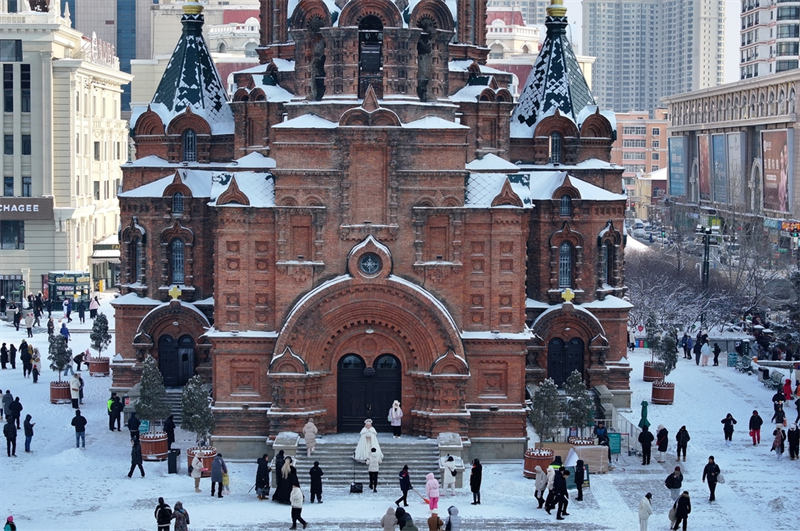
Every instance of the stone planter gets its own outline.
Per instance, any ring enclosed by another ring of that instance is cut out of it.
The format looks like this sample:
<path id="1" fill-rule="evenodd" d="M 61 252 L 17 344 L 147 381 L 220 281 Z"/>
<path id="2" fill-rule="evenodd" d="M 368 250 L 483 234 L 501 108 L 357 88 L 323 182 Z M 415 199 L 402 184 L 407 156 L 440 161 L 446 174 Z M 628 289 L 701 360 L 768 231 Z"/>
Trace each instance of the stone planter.
<path id="1" fill-rule="evenodd" d="M 536 475 L 535 468 L 537 465 L 546 471 L 547 467 L 553 462 L 555 454 L 553 450 L 546 448 L 539 448 L 535 449 L 527 449 L 524 455 L 524 461 L 523 476 L 529 479 L 535 479 Z"/>
<path id="2" fill-rule="evenodd" d="M 655 368 L 658 364 L 657 362 L 649 361 L 644 363 L 643 380 L 649 382 L 653 382 L 663 380 L 664 375 Z"/>
<path id="3" fill-rule="evenodd" d="M 595 439 L 591 437 L 586 438 L 574 437 L 568 437 L 568 443 L 574 446 L 592 446 L 597 444 Z"/>
<path id="4" fill-rule="evenodd" d="M 190 468 L 195 455 L 198 455 L 203 463 L 204 470 L 202 473 L 202 477 L 210 477 L 212 463 L 217 454 L 217 449 L 212 446 L 210 447 L 192 447 L 187 450 L 187 472 Z"/>
<path id="5" fill-rule="evenodd" d="M 150 432 L 141 434 L 140 439 L 142 450 L 142 456 L 144 461 L 163 461 L 167 459 L 168 451 L 168 440 L 166 432 L 161 431 L 157 432 Z"/>
<path id="6" fill-rule="evenodd" d="M 106 357 L 94 357 L 89 359 L 87 363 L 89 368 L 89 372 L 90 376 L 95 377 L 104 377 L 110 375 L 110 359 Z"/>
<path id="7" fill-rule="evenodd" d="M 50 400 L 52 404 L 56 404 L 71 403 L 71 397 L 69 381 L 54 381 L 50 383 Z"/>
<path id="8" fill-rule="evenodd" d="M 674 402 L 674 396 L 675 384 L 671 382 L 659 381 L 654 381 L 652 385 L 651 403 L 653 404 L 670 405 Z"/>

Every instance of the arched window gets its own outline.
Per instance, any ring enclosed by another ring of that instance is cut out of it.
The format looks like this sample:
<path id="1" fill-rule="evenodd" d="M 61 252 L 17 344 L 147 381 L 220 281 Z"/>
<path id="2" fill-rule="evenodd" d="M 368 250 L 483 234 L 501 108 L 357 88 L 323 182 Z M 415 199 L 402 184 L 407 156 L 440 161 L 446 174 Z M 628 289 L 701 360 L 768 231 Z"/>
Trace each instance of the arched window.
<path id="1" fill-rule="evenodd" d="M 564 194 L 561 198 L 560 203 L 560 216 L 572 216 L 572 198 L 568 195 Z"/>
<path id="2" fill-rule="evenodd" d="M 550 136 L 549 155 L 549 162 L 555 164 L 562 163 L 562 136 L 558 133 L 553 132 Z"/>
<path id="3" fill-rule="evenodd" d="M 141 254 L 142 250 L 141 238 L 136 238 L 131 242 L 130 247 L 131 282 L 135 283 L 139 282 L 143 272 L 142 269 L 142 258 Z"/>
<path id="4" fill-rule="evenodd" d="M 601 282 L 604 284 L 613 285 L 613 267 L 614 257 L 613 248 L 611 242 L 606 242 L 601 246 L 600 269 Z"/>
<path id="5" fill-rule="evenodd" d="M 377 97 L 383 98 L 383 25 L 381 19 L 374 15 L 367 15 L 359 22 L 359 86 L 358 97 L 363 98 L 369 86 L 372 85 Z"/>
<path id="6" fill-rule="evenodd" d="M 185 281 L 185 250 L 184 243 L 181 239 L 176 239 L 171 242 L 170 247 L 171 282 L 173 284 L 183 284 Z"/>
<path id="7" fill-rule="evenodd" d="M 563 242 L 559 247 L 559 288 L 569 288 L 572 284 L 572 265 L 573 261 L 572 256 L 572 245 L 567 242 Z"/>
<path id="8" fill-rule="evenodd" d="M 183 133 L 183 161 L 188 162 L 197 162 L 197 144 L 196 131 L 189 129 Z"/>
<path id="9" fill-rule="evenodd" d="M 177 192 L 173 195 L 172 202 L 172 214 L 180 214 L 184 212 L 184 197 L 181 192 Z"/>

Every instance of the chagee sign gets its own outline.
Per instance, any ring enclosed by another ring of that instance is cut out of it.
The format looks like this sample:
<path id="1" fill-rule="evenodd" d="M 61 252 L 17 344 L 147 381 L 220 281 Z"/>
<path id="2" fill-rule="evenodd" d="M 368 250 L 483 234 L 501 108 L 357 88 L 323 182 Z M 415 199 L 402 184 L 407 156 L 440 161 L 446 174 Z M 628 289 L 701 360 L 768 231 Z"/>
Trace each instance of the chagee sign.
<path id="1" fill-rule="evenodd" d="M 0 197 L 0 219 L 5 220 L 53 220 L 53 197 Z"/>

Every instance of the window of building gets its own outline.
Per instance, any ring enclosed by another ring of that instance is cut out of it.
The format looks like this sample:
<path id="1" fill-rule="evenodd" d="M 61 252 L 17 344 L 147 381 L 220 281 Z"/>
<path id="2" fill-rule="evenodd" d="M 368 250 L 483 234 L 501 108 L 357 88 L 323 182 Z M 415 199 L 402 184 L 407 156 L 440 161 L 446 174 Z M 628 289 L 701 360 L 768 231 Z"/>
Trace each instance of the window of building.
<path id="1" fill-rule="evenodd" d="M 568 288 L 572 286 L 572 244 L 565 242 L 559 246 L 559 288 Z"/>
<path id="2" fill-rule="evenodd" d="M 796 42 L 778 42 L 777 45 L 777 55 L 782 56 L 790 55 L 791 56 L 797 56 L 800 52 L 800 43 Z"/>
<path id="3" fill-rule="evenodd" d="M 30 64 L 21 64 L 21 112 L 26 113 L 31 112 L 31 73 Z"/>
<path id="4" fill-rule="evenodd" d="M 660 169 L 658 165 L 651 165 L 651 172 L 655 172 L 659 170 Z"/>
<path id="5" fill-rule="evenodd" d="M 197 154 L 196 133 L 193 129 L 188 129 L 183 134 L 183 161 L 190 162 L 197 162 Z"/>
<path id="6" fill-rule="evenodd" d="M 14 140 L 13 135 L 7 134 L 4 137 L 4 155 L 14 155 Z"/>
<path id="7" fill-rule="evenodd" d="M 0 220 L 0 244 L 3 249 L 24 249 L 24 221 L 20 220 Z"/>
<path id="8" fill-rule="evenodd" d="M 22 61 L 22 40 L 0 40 L 0 62 L 18 62 Z"/>
<path id="9" fill-rule="evenodd" d="M 8 113 L 13 112 L 13 64 L 3 64 L 3 110 Z"/>
<path id="10" fill-rule="evenodd" d="M 110 198 L 110 194 L 109 187 L 110 189 L 109 182 L 108 180 L 104 181 L 104 199 L 106 199 L 106 200 Z"/>
<path id="11" fill-rule="evenodd" d="M 656 136 L 660 135 L 660 128 L 656 127 L 654 129 L 653 127 L 651 132 L 652 136 Z"/>
<path id="12" fill-rule="evenodd" d="M 3 195 L 6 197 L 14 197 L 14 176 L 5 176 L 3 182 Z"/>
<path id="13" fill-rule="evenodd" d="M 651 146 L 652 148 L 656 149 L 660 148 L 660 141 L 658 140 L 653 140 Z"/>
<path id="14" fill-rule="evenodd" d="M 623 160 L 644 160 L 646 159 L 645 152 L 624 152 L 623 155 Z"/>
<path id="15" fill-rule="evenodd" d="M 554 164 L 558 164 L 562 162 L 562 136 L 558 133 L 553 132 L 550 136 L 549 155 L 549 162 Z"/>
<path id="16" fill-rule="evenodd" d="M 797 69 L 798 67 L 798 60 L 783 60 L 776 62 L 776 72 L 784 72 L 782 71 Z"/>
<path id="17" fill-rule="evenodd" d="M 95 141 L 93 145 L 94 147 L 94 160 L 96 161 L 100 161 L 101 152 L 100 149 L 100 143 L 99 141 Z"/>
<path id="18" fill-rule="evenodd" d="M 623 135 L 627 136 L 630 135 L 646 135 L 646 126 L 623 126 Z"/>
<path id="19" fill-rule="evenodd" d="M 99 200 L 100 198 L 100 182 L 98 181 L 94 181 L 93 184 L 93 194 L 94 200 Z"/>
<path id="20" fill-rule="evenodd" d="M 645 148 L 646 146 L 646 140 L 623 140 L 623 148 Z"/>
<path id="21" fill-rule="evenodd" d="M 185 280 L 185 276 L 184 272 L 185 268 L 185 253 L 184 242 L 179 239 L 174 239 L 170 245 L 171 280 L 171 284 L 183 284 Z"/>
<path id="22" fill-rule="evenodd" d="M 22 145 L 21 147 L 22 151 L 22 155 L 31 155 L 32 149 L 31 135 L 22 135 Z"/>
<path id="23" fill-rule="evenodd" d="M 654 152 L 653 154 L 652 152 L 652 157 L 651 157 L 653 161 L 658 160 L 659 160 L 660 156 L 660 154 L 656 152 Z"/>
<path id="24" fill-rule="evenodd" d="M 572 198 L 568 195 L 564 194 L 561 198 L 560 203 L 560 216 L 572 216 Z"/>
<path id="25" fill-rule="evenodd" d="M 141 238 L 136 238 L 131 242 L 130 249 L 131 276 L 132 275 L 131 281 L 134 283 L 138 282 L 142 276 L 142 258 L 141 254 L 142 250 Z"/>
<path id="26" fill-rule="evenodd" d="M 778 25 L 777 38 L 795 38 L 800 37 L 800 25 L 793 24 Z"/>
<path id="27" fill-rule="evenodd" d="M 29 176 L 22 176 L 22 197 L 32 197 L 32 178 Z"/>
<path id="28" fill-rule="evenodd" d="M 182 193 L 177 192 L 173 195 L 172 202 L 172 214 L 180 214 L 184 212 L 184 197 Z"/>
<path id="29" fill-rule="evenodd" d="M 80 188 L 80 177 L 77 177 L 75 181 L 75 194 L 76 196 L 80 196 L 81 195 Z"/>

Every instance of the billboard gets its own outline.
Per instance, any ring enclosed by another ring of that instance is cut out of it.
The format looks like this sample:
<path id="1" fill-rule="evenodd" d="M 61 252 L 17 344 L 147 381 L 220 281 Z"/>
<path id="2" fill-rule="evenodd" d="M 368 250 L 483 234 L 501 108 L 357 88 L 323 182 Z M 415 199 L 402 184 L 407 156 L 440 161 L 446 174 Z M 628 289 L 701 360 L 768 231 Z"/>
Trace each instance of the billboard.
<path id="1" fill-rule="evenodd" d="M 727 170 L 725 136 L 724 134 L 716 134 L 711 136 L 711 151 L 713 190 L 713 198 L 715 202 L 728 203 L 728 193 Z"/>
<path id="2" fill-rule="evenodd" d="M 727 133 L 727 151 L 728 155 L 727 159 L 730 202 L 736 205 L 743 205 L 746 199 L 745 195 L 746 187 L 745 162 L 745 154 L 744 150 L 745 142 L 745 132 Z"/>
<path id="3" fill-rule="evenodd" d="M 699 184 L 700 200 L 711 201 L 711 178 L 710 171 L 711 167 L 710 148 L 710 140 L 709 135 L 698 135 L 697 139 L 698 145 L 698 170 Z"/>
<path id="4" fill-rule="evenodd" d="M 781 212 L 789 212 L 790 202 L 790 177 L 793 173 L 793 148 L 791 135 L 789 130 L 773 130 L 761 132 L 762 154 L 763 191 L 763 208 Z"/>
<path id="5" fill-rule="evenodd" d="M 669 194 L 672 196 L 686 196 L 687 168 L 687 137 L 683 136 L 673 136 L 668 139 L 669 162 L 668 166 L 669 184 Z"/>

